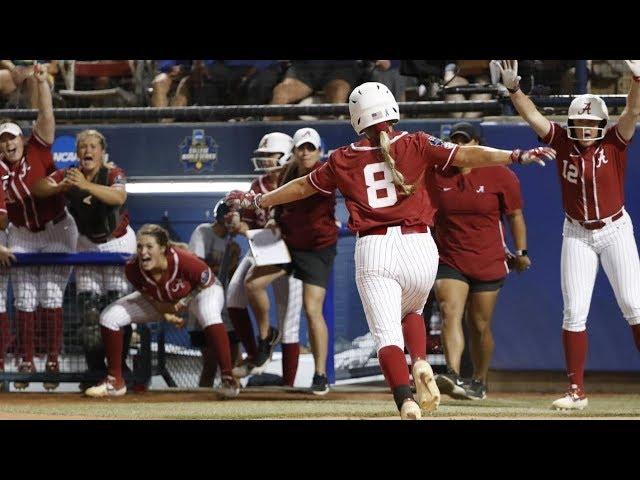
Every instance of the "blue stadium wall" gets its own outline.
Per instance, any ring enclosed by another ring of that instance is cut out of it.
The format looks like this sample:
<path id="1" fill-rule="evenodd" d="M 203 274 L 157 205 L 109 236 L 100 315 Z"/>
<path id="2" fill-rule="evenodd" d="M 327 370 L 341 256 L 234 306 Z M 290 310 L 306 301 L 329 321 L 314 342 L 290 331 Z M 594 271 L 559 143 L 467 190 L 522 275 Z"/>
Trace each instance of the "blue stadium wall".
<path id="1" fill-rule="evenodd" d="M 492 367 L 497 369 L 562 370 L 564 365 L 561 341 L 562 301 L 559 264 L 562 236 L 563 214 L 555 165 L 549 165 L 545 168 L 515 166 L 515 170 L 520 180 L 524 197 L 529 249 L 533 264 L 532 269 L 524 275 L 511 274 L 500 295 L 493 324 L 496 348 Z M 292 134 L 307 123 L 292 122 L 274 123 L 246 122 L 242 123 L 137 124 L 95 125 L 106 135 L 111 160 L 123 167 L 129 176 L 224 175 L 252 174 L 250 155 L 261 136 L 269 131 L 277 130 Z M 588 370 L 634 371 L 640 368 L 640 356 L 636 350 L 627 324 L 618 308 L 606 277 L 600 269 L 594 290 L 588 322 L 589 340 Z M 163 223 L 171 228 L 179 239 L 186 241 L 197 224 L 210 220 L 211 207 L 221 195 L 129 195 L 128 205 L 134 228 L 146 222 Z M 335 340 L 354 338 L 368 331 L 353 278 L 353 237 L 340 239 L 336 264 Z M 487 145 L 504 149 L 533 147 L 540 143 L 527 125 L 484 122 L 482 126 Z M 640 224 L 640 192 L 635 186 L 640 178 L 640 149 L 637 142 L 631 144 L 626 184 L 626 207 L 636 225 Z M 354 132 L 346 121 L 325 121 L 312 124 L 322 136 L 327 151 L 355 140 Z M 185 166 L 180 160 L 184 147 L 192 141 L 195 129 L 195 136 L 201 136 L 214 160 L 197 169 Z M 439 136 L 453 123 L 440 120 L 405 120 L 398 126 L 409 131 L 423 130 Z M 88 125 L 58 128 L 57 160 L 69 160 L 71 136 Z M 346 224 L 347 215 L 344 206 L 340 204 L 337 217 Z"/>

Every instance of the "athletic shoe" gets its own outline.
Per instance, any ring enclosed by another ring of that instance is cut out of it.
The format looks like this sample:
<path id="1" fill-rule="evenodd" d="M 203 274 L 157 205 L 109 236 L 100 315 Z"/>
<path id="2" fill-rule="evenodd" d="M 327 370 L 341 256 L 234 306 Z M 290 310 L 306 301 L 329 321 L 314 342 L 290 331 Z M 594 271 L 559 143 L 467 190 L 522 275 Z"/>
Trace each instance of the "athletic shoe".
<path id="1" fill-rule="evenodd" d="M 448 369 L 446 373 L 442 374 L 436 375 L 436 383 L 441 393 L 446 394 L 456 399 L 466 399 L 468 398 L 464 382 L 457 373 L 450 369 Z"/>
<path id="2" fill-rule="evenodd" d="M 281 335 L 278 329 L 270 326 L 269 334 L 266 339 L 261 339 L 258 335 L 258 344 L 257 348 L 258 352 L 253 362 L 255 367 L 249 373 L 253 375 L 263 373 L 271 359 L 274 350 L 281 337 Z"/>
<path id="3" fill-rule="evenodd" d="M 107 378 L 97 385 L 88 389 L 84 392 L 86 396 L 98 398 L 110 396 L 122 396 L 126 394 L 127 390 L 124 380 L 117 382 L 114 376 L 107 376 Z"/>
<path id="4" fill-rule="evenodd" d="M 321 374 L 314 374 L 314 375 L 310 389 L 313 394 L 318 395 L 324 395 L 328 393 L 330 389 L 327 377 L 325 374 L 319 375 Z"/>
<path id="5" fill-rule="evenodd" d="M 432 369 L 428 362 L 424 360 L 417 360 L 413 366 L 412 373 L 416 387 L 417 402 L 421 408 L 427 411 L 434 411 L 438 408 L 440 401 L 440 392 L 436 384 Z"/>
<path id="6" fill-rule="evenodd" d="M 221 384 L 215 391 L 221 395 L 225 398 L 234 398 L 238 396 L 240 392 L 240 385 L 237 379 L 232 376 L 223 376 L 221 379 Z"/>
<path id="7" fill-rule="evenodd" d="M 252 371 L 255 367 L 253 360 L 248 357 L 243 359 L 241 363 L 237 366 L 232 369 L 232 375 L 237 378 L 242 378 L 246 377 L 251 374 Z"/>
<path id="8" fill-rule="evenodd" d="M 400 415 L 402 420 L 416 420 L 421 419 L 421 410 L 418 404 L 414 401 L 409 399 L 403 403 L 400 411 Z"/>
<path id="9" fill-rule="evenodd" d="M 466 384 L 465 388 L 466 392 L 466 398 L 473 400 L 482 400 L 486 398 L 487 387 L 484 383 L 476 379 L 472 379 L 470 383 Z"/>
<path id="10" fill-rule="evenodd" d="M 22 361 L 18 368 L 18 373 L 35 373 L 36 371 L 35 367 L 33 362 L 28 362 Z M 14 386 L 17 390 L 21 390 L 25 389 L 29 386 L 30 382 L 28 381 L 14 381 Z"/>
<path id="11" fill-rule="evenodd" d="M 588 406 L 588 400 L 584 392 L 574 384 L 570 386 L 570 387 L 567 393 L 561 398 L 552 402 L 552 407 L 557 410 L 582 410 Z"/>
<path id="12" fill-rule="evenodd" d="M 46 363 L 45 371 L 50 374 L 56 375 L 59 374 L 59 366 L 58 362 L 50 361 Z M 59 385 L 59 381 L 43 381 L 43 387 L 48 391 L 55 390 Z"/>

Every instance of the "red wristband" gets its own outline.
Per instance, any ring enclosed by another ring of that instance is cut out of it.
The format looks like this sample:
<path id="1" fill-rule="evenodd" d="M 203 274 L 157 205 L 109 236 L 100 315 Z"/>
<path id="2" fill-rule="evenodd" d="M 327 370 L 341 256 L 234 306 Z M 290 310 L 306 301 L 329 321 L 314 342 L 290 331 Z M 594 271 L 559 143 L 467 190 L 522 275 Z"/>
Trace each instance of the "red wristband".
<path id="1" fill-rule="evenodd" d="M 512 151 L 510 157 L 512 163 L 521 163 L 520 160 L 521 155 L 522 151 L 520 149 L 516 149 Z"/>
<path id="2" fill-rule="evenodd" d="M 633 80 L 638 83 L 640 83 L 640 76 L 633 76 Z"/>

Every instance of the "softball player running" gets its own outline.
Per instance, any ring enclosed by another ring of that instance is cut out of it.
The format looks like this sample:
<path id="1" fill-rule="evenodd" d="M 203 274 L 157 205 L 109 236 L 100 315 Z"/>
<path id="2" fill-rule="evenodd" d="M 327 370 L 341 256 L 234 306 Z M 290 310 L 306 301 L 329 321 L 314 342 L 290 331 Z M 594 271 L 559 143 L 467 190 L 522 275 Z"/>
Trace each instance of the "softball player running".
<path id="1" fill-rule="evenodd" d="M 332 195 L 337 187 L 343 193 L 350 216 L 348 228 L 357 233 L 355 257 L 357 287 L 363 304 L 369 328 L 374 338 L 382 371 L 391 390 L 402 419 L 417 419 L 421 417 L 420 407 L 431 412 L 439 406 L 440 398 L 431 367 L 426 360 L 426 330 L 421 314 L 434 281 L 438 263 L 438 252 L 428 227 L 433 221 L 434 209 L 422 177 L 427 169 L 437 168 L 444 171 L 451 165 L 462 167 L 492 166 L 516 162 L 527 164 L 534 162 L 544 164 L 543 159 L 553 159 L 556 153 L 547 148 L 506 151 L 477 146 L 459 146 L 444 142 L 423 132 L 410 133 L 394 131 L 391 125 L 399 120 L 399 106 L 388 88 L 380 83 L 369 82 L 356 87 L 349 97 L 351 123 L 357 133 L 366 135 L 363 140 L 335 150 L 325 164 L 308 175 L 294 180 L 270 193 L 246 196 L 248 201 L 253 197 L 256 208 L 265 208 L 302 199 L 317 193 Z M 412 394 L 404 352 L 405 345 L 411 357 L 413 377 L 416 385 L 417 403 Z"/>

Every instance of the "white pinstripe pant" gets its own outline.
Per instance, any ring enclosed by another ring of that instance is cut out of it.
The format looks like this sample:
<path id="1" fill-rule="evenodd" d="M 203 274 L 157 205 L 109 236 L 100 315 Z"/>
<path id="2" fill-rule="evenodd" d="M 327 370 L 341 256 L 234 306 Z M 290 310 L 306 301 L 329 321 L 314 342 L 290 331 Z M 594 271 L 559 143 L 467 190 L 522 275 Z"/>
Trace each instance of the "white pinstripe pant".
<path id="1" fill-rule="evenodd" d="M 566 219 L 564 223 L 561 259 L 561 284 L 564 303 L 563 330 L 578 332 L 586 330 L 586 323 L 597 272 L 599 259 L 614 291 L 617 302 L 627 322 L 631 325 L 640 324 L 640 262 L 631 219 L 625 210 L 623 217 L 597 230 L 588 230 Z"/>
<path id="2" fill-rule="evenodd" d="M 404 350 L 404 342 L 401 323 L 402 318 L 410 312 L 421 314 L 435 280 L 438 264 L 438 250 L 430 233 L 402 234 L 399 227 L 390 227 L 385 235 L 370 235 L 357 239 L 355 251 L 356 282 L 369 327 L 374 339 L 377 350 L 390 345 L 395 345 Z"/>
<path id="3" fill-rule="evenodd" d="M 73 267 L 64 265 L 53 266 L 17 267 L 12 270 L 11 280 L 15 297 L 15 308 L 21 311 L 30 312 L 35 311 L 39 303 L 43 308 L 62 308 L 64 293 Z M 9 248 L 15 253 L 38 253 L 42 252 L 57 253 L 67 253 L 74 252 L 77 244 L 78 232 L 73 216 L 67 214 L 66 218 L 56 224 L 52 222 L 47 223 L 44 230 L 40 232 L 32 232 L 25 227 L 17 227 L 11 224 L 8 228 L 8 240 Z"/>
<path id="4" fill-rule="evenodd" d="M 115 331 L 132 323 L 142 323 L 158 321 L 162 320 L 162 316 L 140 292 L 136 291 L 117 300 L 105 308 L 100 316 L 100 325 Z M 222 323 L 221 313 L 224 302 L 224 292 L 221 284 L 217 281 L 215 284 L 203 290 L 191 300 L 188 306 L 188 311 L 196 317 L 202 329 L 214 324 Z"/>
<path id="5" fill-rule="evenodd" d="M 9 273 L 9 268 L 0 266 L 0 313 L 6 313 L 8 289 Z M 0 230 L 0 245 L 7 247 L 7 234 L 5 230 Z"/>
<path id="6" fill-rule="evenodd" d="M 297 343 L 299 339 L 300 320 L 303 304 L 302 298 L 303 282 L 291 276 L 282 277 L 275 280 L 272 285 L 277 307 L 278 324 L 282 335 L 282 343 Z M 248 302 L 244 281 L 249 271 L 256 263 L 250 251 L 241 260 L 227 288 L 227 308 L 247 308 Z"/>
<path id="7" fill-rule="evenodd" d="M 98 295 L 106 295 L 108 291 L 117 291 L 123 294 L 129 292 L 129 284 L 124 273 L 124 267 L 116 265 L 114 266 L 77 266 L 75 270 L 76 278 L 76 286 L 77 292 L 92 292 Z M 120 252 L 132 254 L 136 252 L 136 238 L 135 233 L 131 227 L 127 225 L 127 231 L 122 237 L 111 240 L 102 244 L 94 243 L 90 239 L 83 235 L 79 235 L 77 245 L 77 252 Z"/>

